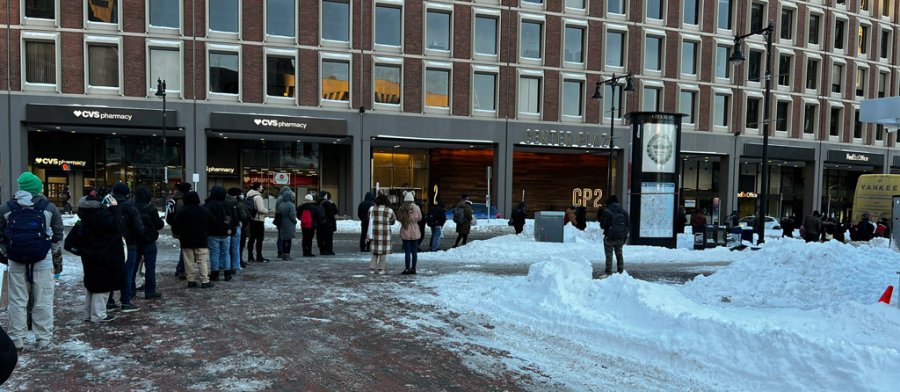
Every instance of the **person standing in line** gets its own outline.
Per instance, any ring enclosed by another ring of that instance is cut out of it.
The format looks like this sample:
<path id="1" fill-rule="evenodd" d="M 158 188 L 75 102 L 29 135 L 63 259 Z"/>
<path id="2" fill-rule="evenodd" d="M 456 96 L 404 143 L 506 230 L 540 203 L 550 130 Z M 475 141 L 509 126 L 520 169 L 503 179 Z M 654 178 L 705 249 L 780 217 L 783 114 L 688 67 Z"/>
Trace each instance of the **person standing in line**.
<path id="1" fill-rule="evenodd" d="M 245 237 L 245 229 L 249 223 L 249 214 L 245 204 L 240 200 L 241 192 L 240 188 L 233 187 L 228 190 L 226 200 L 226 206 L 237 218 L 239 224 L 235 227 L 235 231 L 231 237 L 230 242 L 230 258 L 231 262 L 230 273 L 231 279 L 245 266 L 244 262 L 241 258 L 243 253 L 242 241 Z"/>
<path id="2" fill-rule="evenodd" d="M 145 299 L 154 299 L 161 298 L 161 294 L 156 291 L 157 286 L 156 279 L 156 268 L 158 251 L 157 242 L 159 235 L 159 231 L 164 227 L 164 223 L 160 217 L 156 208 L 151 204 L 152 194 L 147 188 L 139 186 L 135 190 L 135 196 L 136 206 L 140 212 L 144 229 L 143 235 L 138 238 L 137 245 L 138 259 L 143 261 L 145 268 L 145 274 L 144 293 Z"/>
<path id="3" fill-rule="evenodd" d="M 813 214 L 804 218 L 803 226 L 804 230 L 804 238 L 805 242 L 814 242 L 818 240 L 821 227 L 821 223 L 819 218 L 820 214 L 816 209 Z"/>
<path id="4" fill-rule="evenodd" d="M 782 238 L 793 238 L 794 222 L 795 221 L 788 216 L 786 216 L 781 220 L 780 224 L 782 228 L 783 233 L 782 234 Z"/>
<path id="5" fill-rule="evenodd" d="M 282 188 L 279 199 L 280 203 L 278 206 L 277 214 L 281 220 L 278 225 L 278 239 L 281 243 L 282 256 L 282 260 L 287 261 L 293 260 L 290 255 L 291 247 L 293 239 L 297 236 L 296 227 L 298 221 L 297 216 L 297 207 L 294 201 L 295 195 L 288 186 Z"/>
<path id="6" fill-rule="evenodd" d="M 357 215 L 361 223 L 360 246 L 360 252 L 369 252 L 370 250 L 369 242 L 365 235 L 368 232 L 369 220 L 368 210 L 374 205 L 374 194 L 371 192 L 367 192 L 363 201 L 358 206 Z"/>
<path id="7" fill-rule="evenodd" d="M 684 230 L 687 223 L 687 214 L 685 210 L 684 206 L 680 205 L 678 208 L 678 212 L 675 221 L 675 228 L 677 234 L 683 234 L 685 230 Z M 602 216 L 598 214 L 598 221 L 600 216 Z"/>
<path id="8" fill-rule="evenodd" d="M 96 192 L 92 192 L 88 197 L 79 202 L 77 214 L 83 231 L 81 238 L 77 244 L 82 262 L 84 274 L 83 282 L 86 290 L 85 303 L 85 322 L 107 322 L 115 319 L 115 316 L 109 315 L 106 307 L 108 299 L 113 291 L 120 290 L 124 279 L 124 265 L 126 257 L 123 240 L 121 223 L 123 219 L 115 198 L 109 198 L 109 205 L 104 205 Z M 151 275 L 147 274 L 148 283 Z"/>
<path id="9" fill-rule="evenodd" d="M 454 209 L 453 218 L 454 223 L 456 223 L 456 230 L 458 235 L 453 246 L 455 249 L 461 242 L 464 247 L 465 246 L 471 229 L 471 223 L 473 219 L 473 211 L 471 206 L 471 202 L 466 194 L 462 194 L 461 200 Z"/>
<path id="10" fill-rule="evenodd" d="M 120 302 L 122 312 L 132 312 L 137 311 L 141 309 L 132 303 L 135 290 L 134 281 L 136 273 L 137 259 L 137 240 L 144 232 L 143 219 L 138 209 L 132 201 L 128 200 L 130 189 L 126 184 L 119 182 L 112 187 L 112 195 L 116 200 L 120 210 L 124 219 L 124 229 L 123 234 L 127 247 L 125 270 L 125 280 L 120 293 Z M 114 305 L 114 300 L 110 299 L 110 303 Z"/>
<path id="11" fill-rule="evenodd" d="M 215 285 L 209 281 L 209 266 L 208 261 L 209 257 L 208 240 L 209 227 L 214 224 L 212 216 L 208 210 L 200 206 L 200 197 L 196 192 L 190 191 L 183 197 L 184 204 L 181 210 L 176 216 L 172 228 L 173 234 L 177 234 L 185 261 L 185 270 L 187 277 L 187 288 L 210 288 Z M 199 268 L 199 275 L 195 274 Z"/>
<path id="12" fill-rule="evenodd" d="M 582 231 L 586 230 L 586 208 L 582 206 L 576 207 L 574 212 L 575 216 L 574 226 L 578 229 Z"/>
<path id="13" fill-rule="evenodd" d="M 52 344 L 54 316 L 53 311 L 54 285 L 52 273 L 52 249 L 61 247 L 64 234 L 62 218 L 59 209 L 42 194 L 43 185 L 40 179 L 30 172 L 24 172 L 17 179 L 18 190 L 13 199 L 0 206 L 0 261 L 8 265 L 8 279 L 4 283 L 9 285 L 8 324 L 8 333 L 17 350 L 22 350 L 27 329 L 27 306 L 29 299 L 33 299 L 32 324 L 36 336 L 38 349 L 46 349 Z M 40 226 L 35 225 L 36 220 L 40 222 Z M 43 232 L 33 232 L 36 229 Z"/>
<path id="14" fill-rule="evenodd" d="M 440 242 L 442 235 L 442 229 L 446 221 L 446 211 L 441 201 L 439 200 L 430 207 L 426 218 L 427 224 L 431 229 L 432 234 L 430 244 L 430 248 L 432 252 L 440 251 Z"/>
<path id="15" fill-rule="evenodd" d="M 694 213 L 691 218 L 691 225 L 693 234 L 701 233 L 705 232 L 705 227 L 707 223 L 706 217 L 699 208 L 695 209 Z"/>
<path id="16" fill-rule="evenodd" d="M 398 209 L 397 217 L 401 224 L 400 234 L 405 254 L 405 270 L 400 274 L 407 275 L 416 274 L 418 242 L 422 235 L 419 229 L 419 223 L 422 219 L 422 215 L 419 206 L 415 204 L 414 194 L 411 192 L 404 192 L 403 202 Z"/>
<path id="17" fill-rule="evenodd" d="M 319 241 L 319 247 L 320 255 L 335 255 L 333 248 L 333 234 L 336 230 L 336 215 L 338 212 L 336 205 L 332 202 L 330 193 L 324 191 L 320 193 L 320 206 L 323 213 L 323 224 L 317 226 L 317 237 Z"/>
<path id="18" fill-rule="evenodd" d="M 268 211 L 265 205 L 265 202 L 260 191 L 261 184 L 257 182 L 252 184 L 251 188 L 246 195 L 246 203 L 254 205 L 252 209 L 248 208 L 251 214 L 249 242 L 247 246 L 248 254 L 248 261 L 252 262 L 255 261 L 264 263 L 270 261 L 263 256 L 262 251 L 264 236 L 264 221 Z M 254 246 L 256 251 L 256 258 L 253 257 Z"/>
<path id="19" fill-rule="evenodd" d="M 512 226 L 514 227 L 516 235 L 522 233 L 526 220 L 527 208 L 525 202 L 520 202 L 517 207 L 517 208 L 512 211 L 511 218 Z"/>
<path id="20" fill-rule="evenodd" d="M 624 260 L 622 251 L 628 235 L 629 229 L 629 225 L 628 214 L 620 203 L 615 195 L 610 195 L 607 201 L 609 206 L 605 209 L 600 225 L 604 232 L 604 248 L 606 261 L 605 275 L 612 275 L 612 262 L 613 253 L 614 251 L 617 263 L 617 273 L 624 273 Z"/>
<path id="21" fill-rule="evenodd" d="M 391 253 L 391 227 L 396 222 L 396 217 L 389 205 L 389 201 L 386 195 L 378 195 L 375 199 L 374 206 L 370 209 L 369 214 L 370 225 L 367 233 L 367 237 L 371 244 L 372 258 L 370 264 L 370 274 L 374 274 L 377 267 L 378 269 L 378 274 L 386 274 L 386 256 Z"/>
<path id="22" fill-rule="evenodd" d="M 421 245 L 425 239 L 425 235 L 426 219 L 424 219 L 424 215 L 422 215 L 423 218 L 419 220 L 417 224 L 419 229 L 420 235 L 417 241 L 417 249 L 421 249 Z M 420 210 L 420 212 L 425 211 L 422 202 L 417 199 L 414 203 Z M 414 194 L 414 191 L 410 191 L 410 192 Z"/>
<path id="23" fill-rule="evenodd" d="M 301 224 L 301 235 L 302 257 L 315 257 L 312 251 L 312 243 L 316 233 L 317 225 L 321 224 L 322 219 L 320 209 L 316 203 L 312 194 L 308 194 L 304 196 L 304 201 L 297 209 L 296 215 Z"/>
<path id="24" fill-rule="evenodd" d="M 183 198 L 186 193 L 191 191 L 192 186 L 188 183 L 180 183 L 175 186 L 175 189 L 172 199 L 168 200 L 166 204 L 165 222 L 171 227 L 174 223 L 174 219 L 180 209 L 183 205 Z M 184 262 L 183 257 L 179 251 L 179 260 L 176 269 L 175 276 L 180 279 L 185 279 Z"/>
<path id="25" fill-rule="evenodd" d="M 563 226 L 570 223 L 574 226 L 576 225 L 576 221 L 575 208 L 571 206 L 567 207 L 565 211 L 564 218 Z"/>
<path id="26" fill-rule="evenodd" d="M 231 237 L 238 225 L 238 220 L 234 210 L 229 208 L 226 199 L 226 190 L 221 186 L 213 186 L 203 208 L 208 210 L 212 218 L 208 231 L 208 246 L 210 266 L 210 273 L 209 280 L 218 282 L 221 270 L 226 281 L 231 281 L 231 270 L 230 249 Z"/>
<path id="27" fill-rule="evenodd" d="M 875 224 L 871 221 L 869 213 L 863 213 L 861 221 L 858 224 L 858 235 L 859 241 L 870 241 L 874 236 L 876 228 Z"/>

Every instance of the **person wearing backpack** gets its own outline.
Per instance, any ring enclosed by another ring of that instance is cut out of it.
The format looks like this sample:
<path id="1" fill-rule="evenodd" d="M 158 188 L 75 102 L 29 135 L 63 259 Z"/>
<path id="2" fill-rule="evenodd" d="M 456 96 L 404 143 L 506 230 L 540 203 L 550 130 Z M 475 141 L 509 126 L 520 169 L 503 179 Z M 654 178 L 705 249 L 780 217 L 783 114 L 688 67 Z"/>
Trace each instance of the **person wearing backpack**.
<path id="1" fill-rule="evenodd" d="M 192 185 L 189 183 L 176 183 L 174 194 L 166 203 L 165 222 L 171 227 L 177 214 L 183 206 L 183 198 L 185 194 L 191 191 Z M 184 259 L 181 251 L 179 253 L 179 260 L 176 269 L 175 276 L 180 279 L 184 279 L 186 278 L 184 266 Z"/>
<path id="2" fill-rule="evenodd" d="M 446 211 L 442 203 L 439 199 L 436 203 L 431 206 L 427 215 L 426 223 L 431 229 L 432 235 L 430 243 L 430 249 L 434 252 L 440 250 L 440 242 L 442 235 L 442 229 L 446 221 Z"/>
<path id="3" fill-rule="evenodd" d="M 125 184 L 120 182 L 114 185 L 112 189 L 112 195 L 116 200 L 118 204 L 124 220 L 124 227 L 123 236 L 125 240 L 127 248 L 125 268 L 125 280 L 120 294 L 121 312 L 132 312 L 137 311 L 141 309 L 132 303 L 134 292 L 134 280 L 136 272 L 137 251 L 138 239 L 144 232 L 143 220 L 139 211 L 135 204 L 127 199 L 131 189 Z M 109 305 L 115 305 L 114 300 L 110 299 Z"/>
<path id="4" fill-rule="evenodd" d="M 40 179 L 30 172 L 25 172 L 17 178 L 18 189 L 13 199 L 0 206 L 0 261 L 8 264 L 8 280 L 4 283 L 9 285 L 8 324 L 8 334 L 17 349 L 22 350 L 27 330 L 27 308 L 29 299 L 33 299 L 32 324 L 39 349 L 47 349 L 52 342 L 54 317 L 53 312 L 54 285 L 52 273 L 52 249 L 61 247 L 64 235 L 62 217 L 59 209 L 42 195 L 43 185 Z"/>
<path id="5" fill-rule="evenodd" d="M 137 245 L 138 258 L 142 260 L 145 267 L 145 272 L 144 295 L 145 299 L 156 299 L 162 297 L 156 290 L 157 286 L 156 281 L 156 265 L 158 249 L 157 242 L 159 235 L 159 231 L 164 227 L 164 223 L 160 217 L 156 208 L 151 204 L 152 196 L 151 192 L 145 187 L 140 186 L 135 189 L 135 198 L 136 206 L 140 212 L 144 229 L 143 235 L 138 238 Z"/>
<path id="6" fill-rule="evenodd" d="M 203 207 L 209 211 L 212 220 L 208 228 L 208 245 L 210 268 L 209 280 L 214 281 L 219 281 L 220 270 L 222 271 L 226 281 L 231 281 L 231 269 L 230 251 L 231 237 L 235 232 L 238 222 L 233 210 L 228 208 L 226 201 L 226 192 L 224 187 L 214 185 Z"/>
<path id="7" fill-rule="evenodd" d="M 208 261 L 209 257 L 208 240 L 209 228 L 216 224 L 208 210 L 200 205 L 200 197 L 196 192 L 192 191 L 185 194 L 183 207 L 175 217 L 172 227 L 173 235 L 176 235 L 180 243 L 185 262 L 185 270 L 188 282 L 187 288 L 211 288 L 215 285 L 208 280 L 209 266 Z M 199 275 L 195 275 L 195 270 L 199 268 Z"/>
<path id="8" fill-rule="evenodd" d="M 287 261 L 293 260 L 290 256 L 292 241 L 296 236 L 296 225 L 298 221 L 297 216 L 297 208 L 294 202 L 295 195 L 288 186 L 282 188 L 279 200 L 278 209 L 276 215 L 280 220 L 277 225 L 278 229 L 278 241 L 281 241 L 282 260 Z"/>
<path id="9" fill-rule="evenodd" d="M 245 201 L 250 215 L 250 223 L 249 227 L 250 231 L 249 238 L 249 242 L 247 246 L 249 262 L 267 262 L 270 260 L 263 257 L 262 251 L 264 236 L 264 220 L 269 211 L 266 207 L 264 199 L 260 191 L 261 184 L 257 182 L 252 184 L 251 189 L 247 192 Z M 255 259 L 253 253 L 255 247 L 256 253 Z"/>
<path id="10" fill-rule="evenodd" d="M 370 247 L 369 242 L 366 237 L 366 233 L 368 232 L 369 223 L 369 216 L 368 211 L 374 204 L 375 195 L 371 192 L 367 192 L 363 201 L 358 206 L 357 215 L 361 223 L 360 245 L 360 252 L 370 252 Z"/>
<path id="11" fill-rule="evenodd" d="M 245 237 L 246 228 L 250 221 L 249 213 L 245 204 L 241 202 L 240 198 L 241 194 L 241 188 L 233 187 L 227 191 L 226 204 L 228 209 L 233 211 L 239 223 L 235 229 L 235 233 L 232 236 L 230 241 L 231 255 L 231 273 L 232 277 L 246 265 L 242 259 L 243 249 L 242 242 Z"/>
<path id="12" fill-rule="evenodd" d="M 612 275 L 612 259 L 614 250 L 617 263 L 617 273 L 624 273 L 624 262 L 622 250 L 627 238 L 629 231 L 629 227 L 628 214 L 620 203 L 615 195 L 610 195 L 607 201 L 608 203 L 601 220 L 601 227 L 604 231 L 604 248 L 606 259 L 606 264 L 605 275 Z"/>
<path id="13" fill-rule="evenodd" d="M 123 247 L 122 216 L 115 198 L 108 198 L 109 205 L 104 204 L 96 192 L 92 192 L 85 199 L 79 202 L 77 214 L 83 231 L 76 244 L 82 261 L 84 274 L 83 282 L 86 290 L 85 303 L 85 321 L 95 322 L 106 322 L 114 320 L 115 316 L 109 315 L 106 307 L 108 299 L 112 292 L 121 289 L 124 278 L 124 265 L 127 256 Z"/>
<path id="14" fill-rule="evenodd" d="M 312 257 L 316 256 L 312 252 L 312 243 L 313 239 L 316 234 L 316 229 L 319 222 L 321 222 L 321 212 L 320 207 L 316 204 L 312 194 L 308 194 L 304 196 L 304 202 L 298 208 L 296 213 L 301 224 L 301 232 L 302 238 L 301 242 L 303 257 Z"/>
<path id="15" fill-rule="evenodd" d="M 456 223 L 456 230 L 458 235 L 453 246 L 455 249 L 461 242 L 464 247 L 467 243 L 467 239 L 470 232 L 472 220 L 473 220 L 473 211 L 471 206 L 471 202 L 466 194 L 463 194 L 460 201 L 454 209 L 453 218 L 454 223 Z"/>

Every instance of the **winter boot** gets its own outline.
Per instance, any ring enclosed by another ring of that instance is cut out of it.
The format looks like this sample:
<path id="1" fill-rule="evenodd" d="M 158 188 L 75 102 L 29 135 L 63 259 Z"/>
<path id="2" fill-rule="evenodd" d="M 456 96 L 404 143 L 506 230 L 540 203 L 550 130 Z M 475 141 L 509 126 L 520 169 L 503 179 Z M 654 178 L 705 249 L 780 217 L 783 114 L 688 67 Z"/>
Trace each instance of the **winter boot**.
<path id="1" fill-rule="evenodd" d="M 225 270 L 224 273 L 224 281 L 231 281 L 232 279 L 233 274 L 233 270 Z"/>
<path id="2" fill-rule="evenodd" d="M 209 275 L 209 280 L 212 281 L 218 281 L 219 279 L 219 271 L 211 271 Z"/>

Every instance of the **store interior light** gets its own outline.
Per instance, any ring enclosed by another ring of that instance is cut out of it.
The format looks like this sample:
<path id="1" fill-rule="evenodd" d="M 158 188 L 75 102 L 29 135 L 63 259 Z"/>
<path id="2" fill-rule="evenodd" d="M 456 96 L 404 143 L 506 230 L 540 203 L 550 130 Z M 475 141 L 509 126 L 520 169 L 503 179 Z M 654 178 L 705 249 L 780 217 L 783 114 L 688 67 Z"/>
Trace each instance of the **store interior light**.
<path id="1" fill-rule="evenodd" d="M 397 149 L 395 148 L 400 148 L 400 145 L 394 145 L 393 148 L 394 148 Z"/>

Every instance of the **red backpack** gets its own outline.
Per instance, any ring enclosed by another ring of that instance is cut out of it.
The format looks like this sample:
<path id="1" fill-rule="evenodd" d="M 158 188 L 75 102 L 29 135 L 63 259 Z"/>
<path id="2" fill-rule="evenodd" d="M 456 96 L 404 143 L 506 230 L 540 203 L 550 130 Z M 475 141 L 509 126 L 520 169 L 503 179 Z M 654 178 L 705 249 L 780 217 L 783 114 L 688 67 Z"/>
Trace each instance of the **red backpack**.
<path id="1" fill-rule="evenodd" d="M 308 209 L 304 209 L 302 213 L 300 218 L 301 224 L 301 228 L 306 229 L 312 229 L 313 227 L 313 223 L 312 214 L 310 210 Z"/>

